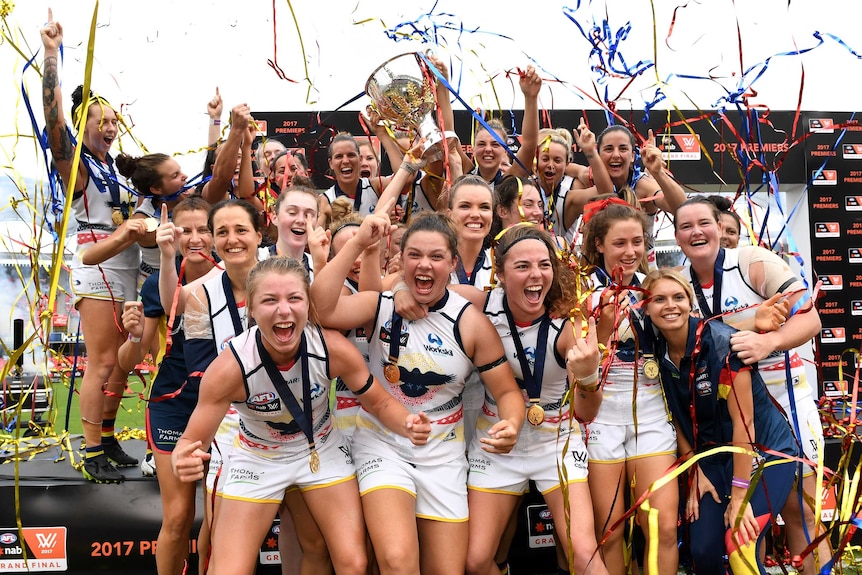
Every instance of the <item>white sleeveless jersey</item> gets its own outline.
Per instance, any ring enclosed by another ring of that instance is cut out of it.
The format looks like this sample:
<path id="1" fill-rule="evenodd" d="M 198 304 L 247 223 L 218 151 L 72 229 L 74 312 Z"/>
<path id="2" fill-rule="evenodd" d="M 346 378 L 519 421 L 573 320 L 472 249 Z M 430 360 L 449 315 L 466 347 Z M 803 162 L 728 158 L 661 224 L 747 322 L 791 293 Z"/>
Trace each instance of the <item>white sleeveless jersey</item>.
<path id="1" fill-rule="evenodd" d="M 491 286 L 492 272 L 492 261 L 490 248 L 481 251 L 484 256 L 484 260 L 480 269 L 476 271 L 475 276 L 468 279 L 471 281 L 462 282 L 474 286 L 478 289 L 483 290 Z M 462 283 L 459 279 L 457 271 L 453 271 L 450 276 L 450 283 L 454 284 L 458 284 Z M 471 272 L 473 270 L 466 270 Z"/>
<path id="2" fill-rule="evenodd" d="M 335 416 L 339 429 L 351 439 L 355 428 L 355 419 L 360 407 L 360 402 L 339 376 L 335 383 L 335 391 L 336 409 Z M 368 337 L 363 326 L 348 331 L 345 336 L 357 349 L 362 355 L 366 365 L 369 365 Z M 354 295 L 358 290 L 345 278 L 344 284 Z"/>
<path id="3" fill-rule="evenodd" d="M 444 463 L 464 456 L 465 446 L 464 440 L 462 394 L 465 380 L 473 366 L 472 360 L 464 353 L 457 325 L 463 312 L 471 303 L 457 294 L 447 291 L 440 302 L 429 310 L 428 317 L 415 321 L 404 320 L 400 334 L 396 334 L 400 347 L 397 365 L 400 369 L 401 381 L 390 384 L 384 377 L 383 368 L 389 361 L 389 352 L 392 335 L 393 300 L 390 291 L 380 295 L 373 331 L 369 340 L 370 369 L 388 391 L 412 413 L 425 412 L 431 421 L 431 432 L 428 443 L 422 446 L 414 446 L 409 440 L 388 430 L 373 416 L 363 409 L 357 415 L 354 443 L 373 449 L 382 442 L 407 461 L 429 465 Z"/>
<path id="4" fill-rule="evenodd" d="M 756 312 L 756 308 L 742 309 L 767 300 L 751 284 L 747 271 L 740 268 L 739 257 L 741 250 L 765 250 L 757 246 L 747 246 L 743 248 L 726 249 L 721 285 L 720 310 L 713 310 L 713 313 L 735 312 L 722 317 L 722 322 L 737 328 L 744 321 L 752 319 Z M 770 393 L 789 414 L 790 402 L 787 386 L 788 382 L 786 357 L 784 351 L 774 351 L 766 358 L 758 362 L 758 369 Z M 811 397 L 812 393 L 806 377 L 804 363 L 797 350 L 793 349 L 788 352 L 790 364 L 790 380 L 794 390 L 794 399 L 798 401 Z M 707 302 L 713 302 L 713 286 L 701 289 Z M 681 272 L 691 282 L 691 265 L 686 265 Z M 693 303 L 695 309 L 699 309 L 699 304 L 696 297 Z"/>
<path id="5" fill-rule="evenodd" d="M 359 199 L 359 209 L 354 211 L 364 216 L 372 213 L 374 210 L 378 201 L 378 196 L 373 187 L 369 178 L 360 178 L 359 183 L 359 190 L 356 192 Z M 352 205 L 356 206 L 354 198 L 350 198 L 344 193 L 336 195 L 336 188 L 335 185 L 326 190 L 324 194 L 330 204 L 339 197 L 348 197 L 351 201 Z"/>
<path id="6" fill-rule="evenodd" d="M 569 388 L 568 375 L 564 358 L 557 353 L 557 345 L 563 329 L 567 328 L 567 319 L 552 319 L 549 327 L 539 405 L 545 410 L 545 421 L 537 427 L 527 423 L 523 426 L 513 453 L 524 452 L 537 453 L 536 449 L 544 446 L 554 451 L 556 443 L 557 430 L 561 423 L 569 419 L 569 404 L 562 401 Z M 503 306 L 504 290 L 497 288 L 488 293 L 484 311 L 499 334 L 505 350 L 506 357 L 518 383 L 525 403 L 525 409 L 530 406 L 530 399 L 523 385 L 524 380 L 521 365 Z M 535 369 L 534 361 L 540 325 L 540 319 L 525 327 L 517 326 L 519 336 L 530 370 Z M 485 392 L 485 400 L 479 420 L 478 436 L 487 436 L 487 429 L 499 420 L 497 405 L 489 394 Z M 579 428 L 576 422 L 573 430 L 564 425 L 565 431 L 575 431 L 571 438 L 581 442 Z"/>
<path id="7" fill-rule="evenodd" d="M 112 221 L 113 207 L 111 194 L 107 191 L 111 178 L 108 164 L 102 162 L 86 151 L 81 155 L 81 162 L 85 162 L 89 176 L 87 185 L 81 195 L 72 199 L 71 204 L 77 224 L 77 239 L 79 247 L 72 265 L 77 268 L 86 267 L 80 260 L 85 247 L 94 240 L 99 241 L 106 239 L 118 228 Z M 100 267 L 112 269 L 138 269 L 140 264 L 140 249 L 136 242 L 120 253 L 104 261 Z M 135 199 L 126 187 L 119 186 L 119 199 L 122 207 L 127 213 L 131 213 L 130 206 Z M 109 165 L 113 165 L 113 159 L 108 158 Z M 115 175 L 113 177 L 123 178 Z"/>
<path id="8" fill-rule="evenodd" d="M 256 340 L 259 328 L 255 325 L 229 342 L 229 347 L 242 372 L 246 391 L 246 401 L 234 403 L 239 415 L 239 441 L 241 446 L 267 458 L 277 457 L 285 461 L 295 461 L 309 457 L 309 444 L 305 434 L 291 414 L 261 362 L 259 346 Z M 306 344 L 312 414 L 312 432 L 318 450 L 332 438 L 333 429 L 329 403 L 330 380 L 326 346 L 320 328 L 308 323 L 303 333 Z M 280 372 L 301 409 L 303 404 L 302 359 L 298 357 L 290 368 L 279 367 Z"/>
<path id="9" fill-rule="evenodd" d="M 277 255 L 276 247 L 274 244 L 266 247 L 259 247 L 257 257 L 258 261 L 264 261 Z M 302 257 L 302 262 L 309 276 L 309 283 L 313 282 L 314 276 L 314 268 L 312 256 L 307 252 L 303 252 Z"/>
<path id="10" fill-rule="evenodd" d="M 553 210 L 549 215 L 555 235 L 564 237 L 570 245 L 577 229 L 577 218 L 567 230 L 565 227 L 565 200 L 574 182 L 574 178 L 568 175 L 564 175 L 554 193 L 553 204 Z M 548 209 L 550 209 L 552 200 L 551 196 L 544 199 Z"/>
<path id="11" fill-rule="evenodd" d="M 420 171 L 414 181 L 410 188 L 400 195 L 399 202 L 404 209 L 406 214 L 409 206 L 409 214 L 411 219 L 422 212 L 436 212 L 437 208 L 427 196 L 421 185 L 426 177 L 430 177 L 424 171 Z M 412 205 L 408 206 L 408 204 L 411 200 L 411 192 L 412 194 Z"/>
<path id="12" fill-rule="evenodd" d="M 608 424 L 621 425 L 639 422 L 647 423 L 662 420 L 669 420 L 670 416 L 658 378 L 652 379 L 645 376 L 642 350 L 635 349 L 635 331 L 630 322 L 630 317 L 628 313 L 621 319 L 618 331 L 617 352 L 607 368 L 608 372 L 603 389 L 603 397 L 599 411 L 594 421 Z M 592 303 L 594 309 L 598 305 L 605 288 L 602 281 L 595 273 L 590 276 L 595 289 L 592 294 Z M 636 273 L 638 284 L 643 280 L 644 274 Z M 640 292 L 630 291 L 635 296 L 640 300 Z"/>
<path id="13" fill-rule="evenodd" d="M 228 272 L 224 271 L 206 281 L 203 286 L 208 298 L 209 306 L 209 313 L 213 339 L 218 354 L 227 347 L 229 341 L 237 335 L 233 323 L 223 285 L 223 276 Z M 237 307 L 242 328 L 246 329 L 248 325 L 245 303 Z"/>

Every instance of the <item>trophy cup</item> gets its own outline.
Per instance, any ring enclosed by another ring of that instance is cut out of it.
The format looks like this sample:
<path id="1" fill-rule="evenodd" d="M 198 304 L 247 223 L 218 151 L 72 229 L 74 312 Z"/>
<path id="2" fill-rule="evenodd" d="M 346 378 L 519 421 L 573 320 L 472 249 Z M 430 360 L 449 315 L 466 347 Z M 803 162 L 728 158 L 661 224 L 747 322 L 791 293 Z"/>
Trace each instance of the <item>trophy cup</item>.
<path id="1" fill-rule="evenodd" d="M 382 119 L 390 121 L 398 128 L 407 128 L 417 132 L 424 140 L 424 152 L 443 140 L 443 136 L 435 121 L 433 113 L 436 109 L 435 98 L 435 85 L 430 74 L 426 73 L 423 69 L 426 65 L 418 53 L 407 53 L 390 59 L 376 69 L 368 79 L 365 90 Z"/>

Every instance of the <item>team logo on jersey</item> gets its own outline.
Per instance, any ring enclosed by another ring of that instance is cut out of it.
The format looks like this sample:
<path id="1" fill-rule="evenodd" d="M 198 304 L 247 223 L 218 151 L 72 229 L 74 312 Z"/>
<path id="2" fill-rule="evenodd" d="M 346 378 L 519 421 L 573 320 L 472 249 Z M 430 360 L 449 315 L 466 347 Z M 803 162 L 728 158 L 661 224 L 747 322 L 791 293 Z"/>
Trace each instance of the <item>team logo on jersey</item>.
<path id="1" fill-rule="evenodd" d="M 840 237 L 840 226 L 839 222 L 815 222 L 815 237 L 820 238 L 836 238 Z"/>
<path id="2" fill-rule="evenodd" d="M 271 391 L 264 391 L 251 396 L 246 402 L 246 406 L 252 411 L 263 413 L 272 413 L 281 411 L 280 401 L 277 395 Z"/>
<path id="3" fill-rule="evenodd" d="M 442 338 L 437 334 L 433 332 L 430 332 L 427 337 L 429 343 L 423 345 L 424 349 L 430 353 L 452 357 L 453 353 L 451 349 L 444 347 Z"/>
<path id="4" fill-rule="evenodd" d="M 733 296 L 729 296 L 725 299 L 724 303 L 724 307 L 727 308 L 731 309 L 736 308 L 739 302 L 737 298 Z M 713 310 L 717 312 L 720 310 Z"/>
<path id="5" fill-rule="evenodd" d="M 392 324 L 391 320 L 387 320 L 381 328 L 379 336 L 380 340 L 386 343 L 390 343 L 391 339 L 391 334 Z M 406 346 L 409 339 L 408 326 L 407 328 L 406 321 L 402 326 L 399 341 L 399 346 Z"/>

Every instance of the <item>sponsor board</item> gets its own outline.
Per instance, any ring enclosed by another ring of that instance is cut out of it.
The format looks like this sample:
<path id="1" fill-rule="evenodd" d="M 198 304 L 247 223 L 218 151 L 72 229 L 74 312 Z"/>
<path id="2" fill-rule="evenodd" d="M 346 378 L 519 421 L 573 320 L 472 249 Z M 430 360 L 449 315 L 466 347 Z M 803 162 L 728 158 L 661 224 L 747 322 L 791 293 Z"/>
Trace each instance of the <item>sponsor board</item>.
<path id="1" fill-rule="evenodd" d="M 555 547 L 555 528 L 553 518 L 546 504 L 528 505 L 526 509 L 527 513 L 527 523 L 529 542 L 530 549 L 549 547 Z"/>
<path id="2" fill-rule="evenodd" d="M 23 572 L 62 572 L 68 569 L 67 561 L 66 534 L 66 527 L 24 527 L 20 533 L 15 527 L 10 528 L 0 528 L 0 572 L 4 573 Z"/>
<path id="3" fill-rule="evenodd" d="M 844 143 L 846 144 L 842 144 L 842 155 L 844 159 L 862 159 L 862 144 Z"/>
<path id="4" fill-rule="evenodd" d="M 844 343 L 846 340 L 846 331 L 844 327 L 833 327 L 829 328 L 821 328 L 821 343 Z"/>
<path id="5" fill-rule="evenodd" d="M 808 123 L 810 132 L 819 133 L 834 133 L 834 121 L 830 118 L 809 118 Z"/>
<path id="6" fill-rule="evenodd" d="M 821 284 L 821 290 L 828 291 L 836 291 L 843 290 L 843 276 L 839 274 L 838 275 L 829 274 L 817 276 Z"/>
<path id="7" fill-rule="evenodd" d="M 662 151 L 662 155 L 665 160 L 701 160 L 701 150 L 699 137 L 690 133 L 682 134 L 662 134 L 655 137 L 655 145 Z"/>
<path id="8" fill-rule="evenodd" d="M 821 170 L 813 170 L 811 175 L 812 181 L 812 185 L 817 186 L 835 186 L 838 182 L 838 177 L 837 170 L 827 169 L 823 169 Z"/>
<path id="9" fill-rule="evenodd" d="M 815 222 L 815 237 L 820 238 L 836 238 L 840 237 L 840 222 Z"/>

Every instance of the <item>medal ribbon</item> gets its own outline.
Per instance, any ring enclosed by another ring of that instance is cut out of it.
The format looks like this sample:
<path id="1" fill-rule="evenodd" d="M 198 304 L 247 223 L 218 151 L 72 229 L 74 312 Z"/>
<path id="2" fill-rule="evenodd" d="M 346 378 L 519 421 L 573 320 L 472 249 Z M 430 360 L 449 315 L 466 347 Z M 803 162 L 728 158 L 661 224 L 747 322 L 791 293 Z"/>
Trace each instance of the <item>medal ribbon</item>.
<path id="1" fill-rule="evenodd" d="M 287 408 L 290 414 L 301 428 L 308 441 L 309 450 L 314 454 L 316 449 L 312 426 L 313 416 L 311 403 L 310 382 L 307 352 L 307 342 L 304 332 L 296 356 L 300 359 L 302 372 L 303 404 L 301 408 L 274 361 L 264 346 L 260 329 L 258 329 L 255 336 L 258 349 L 262 363 L 278 394 Z"/>
<path id="2" fill-rule="evenodd" d="M 531 370 L 520 338 L 516 324 L 508 304 L 506 295 L 504 295 L 503 306 L 521 369 L 525 389 L 532 403 L 538 404 L 541 392 L 548 336 L 551 319 L 547 312 L 543 315 L 539 329 L 535 351 L 534 370 Z"/>
<path id="3" fill-rule="evenodd" d="M 360 179 L 357 183 L 357 187 L 353 198 L 353 202 L 354 212 L 359 213 L 361 205 L 362 197 L 361 199 L 362 180 Z M 344 196 L 349 198 L 350 196 L 343 191 L 340 187 L 337 181 L 335 181 L 334 188 L 336 198 Z"/>
<path id="4" fill-rule="evenodd" d="M 458 258 L 456 265 L 456 274 L 458 279 L 458 283 L 462 285 L 474 285 L 479 271 L 483 268 L 485 261 L 485 250 L 481 250 L 474 264 L 471 275 L 468 277 L 462 262 L 461 258 Z"/>
<path id="5" fill-rule="evenodd" d="M 222 275 L 222 284 L 225 297 L 227 301 L 226 305 L 230 315 L 234 329 L 235 335 L 238 335 L 244 331 L 244 327 L 239 315 L 238 307 L 236 302 L 228 273 L 225 271 Z"/>
<path id="6" fill-rule="evenodd" d="M 725 258 L 725 252 L 724 248 L 720 248 L 715 261 L 714 266 L 712 306 L 708 306 L 701 284 L 693 267 L 689 267 L 692 280 L 692 286 L 694 290 L 704 319 L 715 317 L 721 313 L 721 291 L 723 272 L 723 266 Z"/>
<path id="7" fill-rule="evenodd" d="M 84 155 L 84 164 L 89 176 L 101 193 L 108 193 L 111 198 L 111 202 L 113 210 L 119 210 L 124 219 L 128 219 L 130 214 L 123 210 L 120 198 L 120 185 L 113 167 L 113 160 L 110 156 L 106 156 L 106 160 L 103 164 L 107 166 L 107 171 L 86 147 L 82 144 Z M 96 169 L 99 173 L 98 177 L 95 173 Z"/>
<path id="8" fill-rule="evenodd" d="M 400 335 L 403 323 L 403 319 L 393 307 L 393 311 L 390 334 L 389 355 L 389 364 L 395 366 L 397 369 L 398 359 L 400 352 Z"/>

